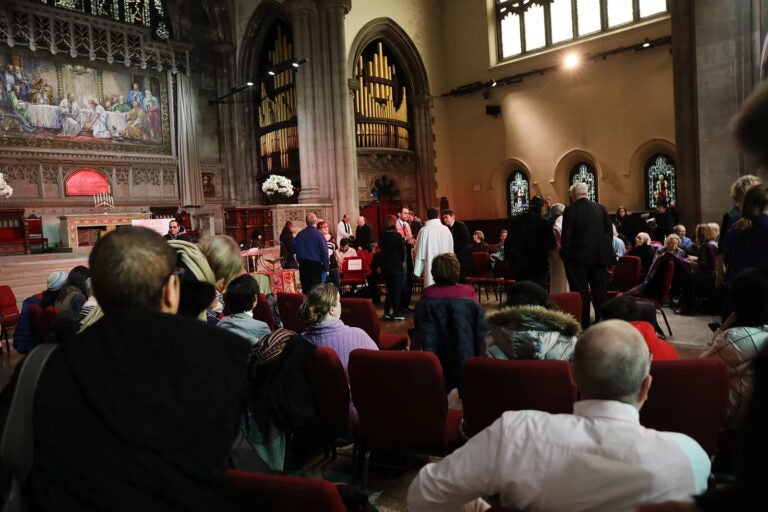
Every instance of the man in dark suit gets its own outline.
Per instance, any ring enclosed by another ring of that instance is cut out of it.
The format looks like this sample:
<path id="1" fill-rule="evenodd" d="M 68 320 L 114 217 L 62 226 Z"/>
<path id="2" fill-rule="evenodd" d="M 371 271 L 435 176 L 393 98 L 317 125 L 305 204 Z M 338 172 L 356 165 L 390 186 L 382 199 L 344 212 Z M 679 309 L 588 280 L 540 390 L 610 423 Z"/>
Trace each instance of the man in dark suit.
<path id="1" fill-rule="evenodd" d="M 368 251 L 372 251 L 372 244 L 376 242 L 372 226 L 366 221 L 365 217 L 361 216 L 358 218 L 354 244 L 356 249 L 362 249 Z"/>
<path id="2" fill-rule="evenodd" d="M 512 278 L 518 281 L 532 281 L 544 287 L 549 280 L 549 252 L 555 248 L 555 240 L 552 226 L 543 216 L 545 201 L 542 196 L 535 196 L 530 200 L 528 212 L 518 216 L 510 225 L 509 232 L 505 242 L 505 261 L 509 262 Z"/>
<path id="3" fill-rule="evenodd" d="M 597 322 L 601 304 L 605 301 L 608 278 L 608 267 L 617 261 L 612 246 L 612 227 L 609 216 L 603 206 L 587 199 L 587 184 L 577 183 L 570 187 L 571 205 L 564 210 L 561 241 L 561 256 L 564 263 L 570 290 L 580 293 L 582 300 L 582 326 L 586 329 L 590 324 L 590 287 Z"/>
<path id="4" fill-rule="evenodd" d="M 461 271 L 460 278 L 460 282 L 464 283 L 467 273 L 471 271 L 473 266 L 473 257 L 470 248 L 471 238 L 467 227 L 463 222 L 455 220 L 455 214 L 453 210 L 449 209 L 444 209 L 441 213 L 442 223 L 448 227 L 452 233 L 454 244 L 454 252 L 459 260 Z"/>

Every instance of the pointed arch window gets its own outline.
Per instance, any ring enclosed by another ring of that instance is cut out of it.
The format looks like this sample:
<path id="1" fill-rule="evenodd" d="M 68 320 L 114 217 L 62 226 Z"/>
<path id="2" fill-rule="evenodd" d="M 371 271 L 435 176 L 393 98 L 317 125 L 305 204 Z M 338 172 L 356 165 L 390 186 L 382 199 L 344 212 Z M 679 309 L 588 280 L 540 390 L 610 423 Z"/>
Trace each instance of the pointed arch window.
<path id="1" fill-rule="evenodd" d="M 507 193 L 508 215 L 512 217 L 519 215 L 526 212 L 528 208 L 528 202 L 530 195 L 530 184 L 529 179 L 526 173 L 519 168 L 509 174 L 506 187 Z"/>
<path id="2" fill-rule="evenodd" d="M 676 195 L 676 167 L 675 160 L 669 155 L 665 153 L 657 153 L 650 157 L 644 166 L 645 185 L 646 207 L 653 210 L 661 202 L 668 204 L 677 202 Z"/>
<path id="3" fill-rule="evenodd" d="M 569 176 L 569 187 L 576 183 L 582 182 L 587 184 L 587 197 L 593 201 L 598 201 L 598 185 L 596 172 L 594 167 L 589 162 L 579 162 L 571 170 Z"/>
<path id="4" fill-rule="evenodd" d="M 51 6 L 96 16 L 107 17 L 119 22 L 143 26 L 151 29 L 154 39 L 168 40 L 172 35 L 170 31 L 171 24 L 162 0 L 36 0 L 38 3 Z"/>

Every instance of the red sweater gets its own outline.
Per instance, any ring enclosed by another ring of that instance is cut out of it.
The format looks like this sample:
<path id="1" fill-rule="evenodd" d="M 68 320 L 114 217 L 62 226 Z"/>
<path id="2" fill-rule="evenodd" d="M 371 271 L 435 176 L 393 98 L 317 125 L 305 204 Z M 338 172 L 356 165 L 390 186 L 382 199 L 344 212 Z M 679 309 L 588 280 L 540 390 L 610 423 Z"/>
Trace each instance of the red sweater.
<path id="1" fill-rule="evenodd" d="M 643 321 L 632 321 L 631 324 L 642 334 L 655 361 L 670 360 L 679 360 L 680 356 L 671 344 L 661 339 L 657 336 L 654 328 L 650 323 Z"/>

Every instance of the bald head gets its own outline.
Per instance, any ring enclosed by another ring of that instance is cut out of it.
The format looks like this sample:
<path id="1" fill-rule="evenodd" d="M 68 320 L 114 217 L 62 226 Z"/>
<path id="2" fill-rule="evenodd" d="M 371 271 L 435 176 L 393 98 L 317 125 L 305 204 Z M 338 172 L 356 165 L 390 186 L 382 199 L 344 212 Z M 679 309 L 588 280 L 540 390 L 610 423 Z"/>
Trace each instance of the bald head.
<path id="1" fill-rule="evenodd" d="M 588 192 L 587 183 L 580 182 L 572 185 L 569 190 L 570 194 L 572 200 L 575 201 L 583 197 L 586 197 Z"/>
<path id="2" fill-rule="evenodd" d="M 648 347 L 639 331 L 630 324 L 622 320 L 606 320 L 595 325 L 583 332 L 576 344 L 574 355 L 574 374 L 582 399 L 593 399 L 614 400 L 638 406 L 644 401 L 650 382 L 648 375 L 650 366 L 650 359 Z"/>

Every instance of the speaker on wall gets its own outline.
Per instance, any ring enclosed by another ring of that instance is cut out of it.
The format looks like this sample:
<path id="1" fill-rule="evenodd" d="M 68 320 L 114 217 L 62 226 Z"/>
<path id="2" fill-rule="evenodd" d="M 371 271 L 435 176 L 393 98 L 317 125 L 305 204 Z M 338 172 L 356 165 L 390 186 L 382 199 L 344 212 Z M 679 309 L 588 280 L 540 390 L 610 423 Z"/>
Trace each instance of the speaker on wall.
<path id="1" fill-rule="evenodd" d="M 497 116 L 501 113 L 501 109 L 500 105 L 486 105 L 486 114 L 492 116 L 496 117 Z"/>

